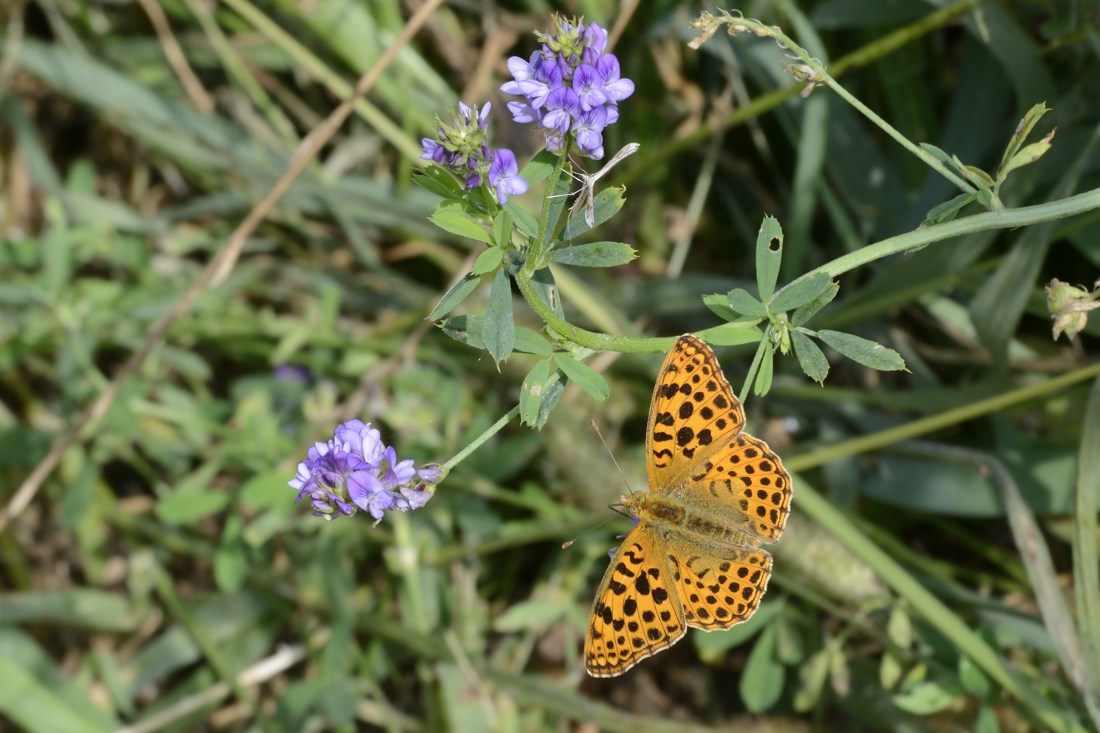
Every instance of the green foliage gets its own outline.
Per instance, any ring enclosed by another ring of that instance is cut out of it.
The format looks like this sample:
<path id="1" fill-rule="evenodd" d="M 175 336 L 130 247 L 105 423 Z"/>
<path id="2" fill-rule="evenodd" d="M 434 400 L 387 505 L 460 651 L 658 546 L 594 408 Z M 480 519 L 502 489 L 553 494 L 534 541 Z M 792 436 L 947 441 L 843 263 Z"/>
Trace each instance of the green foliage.
<path id="1" fill-rule="evenodd" d="M 1098 189 L 1095 12 L 1087 3 L 929 5 L 848 0 L 744 6 L 805 46 L 794 65 L 772 31 L 711 25 L 715 39 L 689 52 L 682 5 L 642 2 L 623 22 L 614 50 L 638 90 L 604 140 L 608 152 L 636 140 L 641 147 L 595 184 L 590 226 L 574 179 L 603 164 L 538 151 L 541 135 L 515 126 L 506 134 L 532 190 L 504 204 L 417 158 L 460 88 L 493 90 L 508 55 L 530 56 L 533 35 L 482 64 L 502 14 L 541 30 L 546 4 L 443 4 L 396 57 L 382 55 L 408 22 L 403 2 L 165 3 L 166 30 L 133 6 L 35 1 L 3 8 L 0 164 L 0 502 L 7 511 L 0 534 L 0 720 L 26 731 L 215 730 L 231 719 L 256 730 L 518 730 L 697 731 L 765 725 L 865 730 L 1088 731 L 1100 724 L 1100 629 L 1096 490 L 1100 466 Z M 745 403 L 746 413 L 795 475 L 792 523 L 775 550 L 775 574 L 759 612 L 730 631 L 699 632 L 614 681 L 583 681 L 580 651 L 592 595 L 614 537 L 628 526 L 606 510 L 627 489 L 587 422 L 597 418 L 631 490 L 645 490 L 643 425 L 659 355 L 686 330 L 713 344 Z M 353 415 L 378 425 L 403 458 L 454 463 L 433 500 L 420 512 L 322 522 L 287 484 L 308 447 Z M 232 259 L 163 332 L 158 329 L 257 204 L 303 154 L 307 163 Z M 301 143 L 377 63 L 381 72 L 330 142 L 301 154 Z M 17 490 L 106 394 L 35 492 L 21 499 Z M 614 26 L 621 2 L 548 5 Z M 741 79 L 736 106 L 724 100 L 726 78 Z M 494 95 L 494 129 L 512 124 Z"/>

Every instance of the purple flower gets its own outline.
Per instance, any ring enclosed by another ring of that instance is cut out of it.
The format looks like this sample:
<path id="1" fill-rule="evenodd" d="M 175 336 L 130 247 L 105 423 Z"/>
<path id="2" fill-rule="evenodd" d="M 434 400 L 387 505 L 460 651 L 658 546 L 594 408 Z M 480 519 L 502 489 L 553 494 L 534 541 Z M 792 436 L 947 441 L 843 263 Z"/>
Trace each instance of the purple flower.
<path id="1" fill-rule="evenodd" d="M 620 66 L 617 58 L 612 53 L 601 57 L 596 63 L 596 68 L 602 80 L 603 90 L 609 101 L 616 102 L 624 100 L 632 95 L 636 88 L 632 80 L 620 78 Z"/>
<path id="2" fill-rule="evenodd" d="M 527 60 L 512 56 L 507 65 L 514 79 L 502 85 L 502 92 L 522 97 L 522 101 L 509 102 L 508 107 L 516 123 L 535 123 L 542 129 L 548 151 L 562 152 L 572 140 L 583 154 L 597 159 L 603 156 L 602 129 L 619 119 L 617 103 L 632 95 L 635 88 L 631 80 L 622 78 L 618 58 L 606 52 L 608 33 L 596 23 L 585 24 L 557 17 L 551 32 L 535 34 L 542 46 Z M 602 114 L 592 115 L 593 110 L 602 110 Z"/>
<path id="3" fill-rule="evenodd" d="M 423 151 L 421 159 L 433 161 L 439 163 L 443 163 L 445 159 L 447 152 L 446 148 L 441 143 L 429 138 L 422 138 L 422 145 Z"/>
<path id="4" fill-rule="evenodd" d="M 587 44 L 586 50 L 598 55 L 603 53 L 607 45 L 608 35 L 607 31 L 600 26 L 595 22 L 591 22 L 584 30 L 582 34 Z"/>
<path id="5" fill-rule="evenodd" d="M 594 108 L 582 113 L 574 126 L 573 131 L 578 147 L 584 154 L 593 159 L 598 160 L 602 159 L 604 155 L 602 132 L 607 123 L 607 110 L 603 106 Z"/>
<path id="6" fill-rule="evenodd" d="M 602 105 L 609 100 L 603 90 L 604 79 L 595 66 L 584 64 L 577 68 L 573 78 L 573 88 L 577 95 L 582 110 L 587 111 Z"/>
<path id="7" fill-rule="evenodd" d="M 499 149 L 488 173 L 490 186 L 495 189 L 498 201 L 502 206 L 506 204 L 508 196 L 514 196 L 521 195 L 527 191 L 528 187 L 526 180 L 519 176 L 517 164 L 514 154 L 508 149 Z"/>
<path id="8" fill-rule="evenodd" d="M 507 93 L 525 97 L 533 108 L 541 108 L 552 90 L 562 85 L 562 71 L 556 63 L 544 61 L 537 50 L 528 62 L 518 57 L 511 57 L 507 63 L 509 70 L 513 75 L 514 81 L 506 83 L 500 88 Z"/>
<path id="9" fill-rule="evenodd" d="M 394 447 L 384 445 L 377 429 L 359 420 L 352 420 L 335 427 L 333 438 L 326 443 L 317 443 L 307 451 L 307 459 L 298 465 L 296 475 L 288 484 L 298 490 L 296 501 L 309 497 L 316 516 L 331 520 L 339 516 L 350 516 L 361 510 L 368 512 L 377 522 L 390 510 L 406 511 L 421 507 L 434 492 L 436 486 L 446 475 L 446 469 L 436 464 L 428 464 L 417 471 L 412 460 L 399 461 Z"/>
<path id="10" fill-rule="evenodd" d="M 275 367 L 274 372 L 274 376 L 281 381 L 309 383 L 312 378 L 310 370 L 303 365 L 284 363 Z"/>
<path id="11" fill-rule="evenodd" d="M 505 159 L 487 143 L 487 133 L 491 103 L 486 103 L 481 109 L 459 102 L 457 111 L 452 113 L 452 122 L 448 125 L 438 122 L 436 138 L 422 138 L 422 158 L 445 168 L 460 179 L 468 190 L 479 188 L 487 179 L 495 191 L 496 197 L 503 206 L 507 195 L 518 195 L 527 191 L 527 183 L 519 177 L 514 155 L 508 150 Z M 526 78 L 539 73 L 533 67 L 535 57 L 530 64 L 514 57 L 509 63 L 518 77 Z M 532 121 L 539 119 L 542 114 L 528 105 L 527 109 Z M 510 159 L 511 169 L 506 168 Z M 528 83 L 517 81 L 516 85 Z"/>
<path id="12" fill-rule="evenodd" d="M 520 123 L 541 122 L 541 115 L 539 111 L 526 102 L 511 101 L 506 104 L 513 116 L 513 120 Z"/>
<path id="13" fill-rule="evenodd" d="M 542 120 L 542 127 L 550 129 L 555 129 L 563 133 L 568 131 L 573 117 L 579 113 L 580 102 L 576 93 L 571 88 L 563 87 L 552 92 L 547 100 L 545 113 Z"/>

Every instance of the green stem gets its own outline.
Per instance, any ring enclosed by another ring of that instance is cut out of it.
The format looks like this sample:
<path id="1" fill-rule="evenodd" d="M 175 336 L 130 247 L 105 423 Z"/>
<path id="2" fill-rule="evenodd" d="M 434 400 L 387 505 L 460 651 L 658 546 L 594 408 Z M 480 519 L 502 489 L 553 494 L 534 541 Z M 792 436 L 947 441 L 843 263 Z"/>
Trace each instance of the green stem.
<path id="1" fill-rule="evenodd" d="M 569 165 L 569 153 L 571 149 L 571 143 L 567 143 L 566 148 L 562 151 L 557 164 L 553 169 L 547 179 L 540 215 L 538 233 L 538 241 L 530 243 L 527 253 L 528 262 L 535 262 L 536 269 L 546 264 L 543 260 L 550 246 L 564 222 L 561 213 L 565 207 L 564 199 L 559 199 L 558 184 L 566 165 Z"/>
<path id="2" fill-rule="evenodd" d="M 581 346 L 598 351 L 609 351 L 638 353 L 643 352 L 653 352 L 670 349 L 677 337 L 653 338 L 609 335 L 587 330 L 571 324 L 562 318 L 540 297 L 531 280 L 533 273 L 526 267 L 516 274 L 515 280 L 522 297 L 537 315 L 555 332 Z"/>
<path id="3" fill-rule="evenodd" d="M 723 119 L 703 125 L 692 132 L 651 152 L 647 151 L 644 158 L 636 161 L 623 175 L 622 182 L 628 185 L 658 165 L 686 150 L 691 150 L 720 132 L 742 124 L 784 104 L 799 93 L 804 85 L 792 85 L 766 93 L 733 110 Z M 927 34 L 957 22 L 957 18 L 977 8 L 983 0 L 962 0 L 896 30 L 829 64 L 836 77 L 852 69 L 865 67 Z"/>
<path id="4" fill-rule="evenodd" d="M 1076 215 L 1100 208 L 1100 188 L 1039 205 L 987 212 L 902 234 L 861 248 L 806 273 L 779 290 L 775 296 L 796 283 L 822 272 L 833 277 L 886 257 L 920 249 L 933 243 L 986 230 L 1017 228 Z M 653 338 L 609 335 L 591 331 L 569 323 L 543 301 L 531 282 L 532 272 L 529 265 L 516 274 L 515 280 L 522 296 L 535 313 L 553 330 L 581 346 L 596 350 L 640 353 L 667 350 L 675 341 L 675 337 Z"/>
<path id="5" fill-rule="evenodd" d="M 758 21 L 739 17 L 727 17 L 720 21 L 732 27 L 742 27 L 752 31 L 757 35 L 766 35 L 774 38 L 802 61 L 815 74 L 814 83 L 819 79 L 900 145 L 953 183 L 966 193 L 976 193 L 975 187 L 946 166 L 937 158 L 909 140 L 887 122 L 845 89 L 826 70 L 823 64 L 790 38 L 778 26 L 767 26 Z"/>
<path id="6" fill-rule="evenodd" d="M 774 297 L 796 283 L 811 277 L 820 271 L 834 277 L 874 261 L 893 255 L 916 250 L 935 242 L 987 230 L 1016 228 L 1064 218 L 1100 208 L 1100 189 L 1094 189 L 1073 196 L 1042 204 L 1005 210 L 992 211 L 920 229 L 880 241 L 838 258 L 804 274 L 778 291 Z"/>
<path id="7" fill-rule="evenodd" d="M 1086 705 L 1095 723 L 1100 727 L 1100 612 L 1096 599 L 1100 597 L 1100 578 L 1097 570 L 1100 558 L 1097 515 L 1100 480 L 1100 379 L 1093 384 L 1086 406 L 1078 460 L 1078 472 L 1075 490 L 1074 526 L 1072 538 L 1074 590 L 1077 621 L 1082 640 L 1085 672 L 1081 685 Z"/>
<path id="8" fill-rule="evenodd" d="M 804 471 L 844 457 L 864 454 L 896 443 L 925 435 L 947 427 L 956 425 L 983 415 L 1000 412 L 1018 404 L 1046 395 L 1058 392 L 1080 382 L 1100 376 L 1100 364 L 1093 364 L 1043 382 L 1021 388 L 935 415 L 920 419 L 892 428 L 856 438 L 798 455 L 784 462 L 791 470 Z"/>
<path id="9" fill-rule="evenodd" d="M 519 406 L 516 405 L 483 433 L 472 441 L 458 453 L 442 465 L 448 471 L 460 463 L 473 452 L 480 447 L 519 414 Z"/>

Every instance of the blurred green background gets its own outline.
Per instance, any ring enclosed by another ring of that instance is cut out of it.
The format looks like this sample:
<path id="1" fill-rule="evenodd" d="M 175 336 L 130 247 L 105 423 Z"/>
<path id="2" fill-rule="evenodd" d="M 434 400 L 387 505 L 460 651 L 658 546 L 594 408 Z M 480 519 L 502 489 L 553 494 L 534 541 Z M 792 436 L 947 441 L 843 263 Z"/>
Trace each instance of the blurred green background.
<path id="1" fill-rule="evenodd" d="M 500 91 L 508 55 L 529 56 L 552 11 L 580 14 L 611 29 L 615 52 L 637 89 L 606 136 L 609 152 L 632 140 L 643 146 L 606 180 L 628 185 L 625 212 L 597 233 L 636 246 L 639 259 L 615 270 L 562 270 L 558 281 L 570 320 L 600 331 L 668 336 L 716 325 L 700 296 L 753 285 L 755 233 L 764 214 L 778 217 L 787 236 L 781 283 L 862 246 L 911 230 L 956 191 L 825 88 L 801 98 L 775 42 L 720 34 L 695 52 L 689 23 L 710 4 L 678 2 L 450 2 L 435 10 L 224 268 L 130 371 L 124 367 L 291 164 L 295 150 L 378 61 L 423 0 L 137 0 L 8 0 L 0 12 L 0 502 L 0 728 L 33 731 L 598 731 L 1088 731 L 1100 726 L 1100 612 L 1095 565 L 1100 444 L 1096 319 L 1074 340 L 1053 341 L 1042 287 L 1053 278 L 1088 287 L 1100 276 L 1100 213 L 956 238 L 843 275 L 838 300 L 814 323 L 884 342 L 905 356 L 910 373 L 877 373 L 838 359 L 823 388 L 805 379 L 793 358 L 779 359 L 771 393 L 746 405 L 753 432 L 767 439 L 796 475 L 793 515 L 776 553 L 776 574 L 758 615 L 730 632 L 699 633 L 614 680 L 587 679 L 579 656 L 591 598 L 623 521 L 606 508 L 627 489 L 587 422 L 597 419 L 632 489 L 644 489 L 643 432 L 659 355 L 597 355 L 612 394 L 601 404 L 571 386 L 541 432 L 513 423 L 457 467 L 425 509 L 384 519 L 315 520 L 286 484 L 308 447 L 351 416 L 376 423 L 401 455 L 422 463 L 449 459 L 514 406 L 531 357 L 516 353 L 503 367 L 423 320 L 449 284 L 466 272 L 481 247 L 431 226 L 434 197 L 410 184 L 421 144 L 456 101 L 493 104 L 492 135 L 526 162 L 542 140 L 509 120 Z M 1050 154 L 1012 177 L 1000 195 L 1008 207 L 1046 203 L 1099 185 L 1100 8 L 1093 2 L 770 1 L 741 5 L 744 15 L 782 26 L 858 97 L 913 141 L 933 143 L 970 164 L 993 170 L 1018 121 L 1034 103 L 1051 107 L 1036 135 L 1058 128 Z M 115 380 L 120 389 L 44 477 L 31 474 Z M 717 350 L 738 392 L 752 348 Z M 516 300 L 519 324 L 542 325 Z"/>

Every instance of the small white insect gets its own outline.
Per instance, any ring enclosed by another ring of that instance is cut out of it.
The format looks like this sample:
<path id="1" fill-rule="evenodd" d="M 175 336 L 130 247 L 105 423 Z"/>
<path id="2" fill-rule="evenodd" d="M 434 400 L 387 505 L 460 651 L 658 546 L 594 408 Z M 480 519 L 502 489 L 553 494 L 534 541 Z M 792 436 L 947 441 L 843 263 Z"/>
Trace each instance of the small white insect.
<path id="1" fill-rule="evenodd" d="M 599 179 L 609 172 L 611 168 L 639 149 L 640 144 L 633 142 L 625 145 L 597 172 L 590 174 L 576 174 L 577 178 L 581 181 L 582 187 L 580 194 L 570 210 L 571 215 L 575 215 L 583 204 L 584 210 L 584 220 L 590 228 L 594 226 L 594 186 Z"/>

